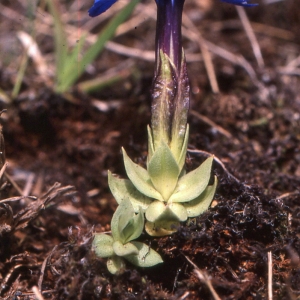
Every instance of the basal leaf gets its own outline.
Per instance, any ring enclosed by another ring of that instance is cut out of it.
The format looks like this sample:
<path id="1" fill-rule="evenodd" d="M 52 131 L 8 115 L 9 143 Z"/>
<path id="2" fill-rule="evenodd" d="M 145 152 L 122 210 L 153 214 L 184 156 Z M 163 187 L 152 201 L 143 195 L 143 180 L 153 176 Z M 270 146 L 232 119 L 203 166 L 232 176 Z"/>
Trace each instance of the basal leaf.
<path id="1" fill-rule="evenodd" d="M 145 230 L 149 235 L 154 236 L 163 236 L 170 235 L 177 231 L 177 229 L 180 225 L 181 224 L 177 221 L 161 221 L 153 223 L 147 221 L 145 224 Z"/>
<path id="2" fill-rule="evenodd" d="M 217 184 L 217 177 L 215 176 L 213 185 L 207 187 L 202 194 L 195 199 L 189 202 L 183 203 L 182 204 L 186 209 L 189 218 L 190 217 L 194 217 L 198 216 L 204 212 L 208 209 L 214 196 L 216 190 Z"/>
<path id="3" fill-rule="evenodd" d="M 149 161 L 150 161 L 153 155 L 155 150 L 151 127 L 148 124 L 147 128 L 148 136 L 148 148 L 147 165 L 147 169 L 148 167 Z"/>
<path id="4" fill-rule="evenodd" d="M 108 235 L 101 233 L 96 233 L 93 241 L 92 246 L 97 256 L 100 257 L 105 258 L 110 257 L 114 255 L 113 247 L 113 243 L 114 241 L 112 237 Z"/>
<path id="5" fill-rule="evenodd" d="M 113 244 L 113 248 L 114 252 L 117 256 L 121 256 L 122 257 L 128 255 L 137 255 L 139 251 L 135 245 L 131 243 L 127 243 L 123 245 L 121 242 L 117 241 L 116 240 Z"/>
<path id="6" fill-rule="evenodd" d="M 178 165 L 180 170 L 182 170 L 185 164 L 186 157 L 187 151 L 188 142 L 189 138 L 189 124 L 187 124 L 185 134 L 181 151 L 178 161 Z"/>
<path id="7" fill-rule="evenodd" d="M 134 211 L 132 206 L 129 200 L 126 200 L 121 202 L 121 203 L 117 208 L 114 214 L 113 215 L 111 222 L 111 229 L 112 235 L 115 241 L 119 241 L 123 243 L 123 244 L 126 243 L 125 238 L 123 232 L 122 232 L 127 225 L 129 221 L 134 215 Z"/>
<path id="8" fill-rule="evenodd" d="M 155 151 L 148 165 L 148 172 L 150 176 L 152 182 L 156 190 L 160 192 L 166 202 L 173 192 L 177 183 L 180 170 L 174 157 L 170 149 L 167 144 L 162 140 L 159 146 Z"/>
<path id="9" fill-rule="evenodd" d="M 154 222 L 159 219 L 162 214 L 163 214 L 166 209 L 166 205 L 163 202 L 159 201 L 155 201 L 150 204 L 145 213 L 145 216 L 148 221 L 153 222 Z"/>
<path id="10" fill-rule="evenodd" d="M 137 190 L 130 180 L 126 179 L 123 179 L 115 177 L 109 170 L 108 172 L 108 181 L 110 189 L 114 197 L 118 203 L 119 204 L 125 199 L 129 199 L 132 205 L 135 212 L 139 212 L 139 207 L 141 207 L 144 211 L 149 205 L 154 200 L 146 196 Z"/>
<path id="11" fill-rule="evenodd" d="M 145 244 L 140 242 L 132 241 L 134 242 L 130 242 L 138 249 L 138 255 L 130 255 L 123 257 L 127 260 L 133 264 L 140 267 L 151 267 L 158 264 L 163 262 L 163 261 L 160 255 L 155 251 Z"/>
<path id="12" fill-rule="evenodd" d="M 188 202 L 194 199 L 200 195 L 204 191 L 208 184 L 210 179 L 213 159 L 213 155 L 204 161 L 198 168 L 188 173 L 179 179 L 179 180 L 174 192 L 168 201 L 171 202 Z"/>
<path id="13" fill-rule="evenodd" d="M 107 264 L 108 271 L 112 274 L 114 274 L 118 273 L 122 271 L 122 269 L 125 269 L 125 264 L 124 260 L 120 257 L 116 256 L 111 257 L 113 258 L 108 259 Z"/>
<path id="14" fill-rule="evenodd" d="M 123 149 L 122 148 L 123 154 L 124 163 L 127 175 L 135 187 L 143 194 L 151 198 L 157 199 L 158 200 L 163 201 L 163 198 L 161 194 L 156 190 L 151 182 L 150 177 L 147 171 L 147 170 L 136 164 L 129 158 L 125 150 Z"/>

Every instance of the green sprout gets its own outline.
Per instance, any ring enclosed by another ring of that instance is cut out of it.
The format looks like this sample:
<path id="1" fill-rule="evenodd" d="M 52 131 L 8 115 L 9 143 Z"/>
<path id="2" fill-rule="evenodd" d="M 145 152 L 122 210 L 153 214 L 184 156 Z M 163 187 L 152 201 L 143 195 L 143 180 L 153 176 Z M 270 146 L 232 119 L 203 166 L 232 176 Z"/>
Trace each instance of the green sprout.
<path id="1" fill-rule="evenodd" d="M 100 233 L 95 234 L 93 245 L 94 250 L 97 256 L 103 258 L 108 258 L 107 263 L 107 267 L 110 273 L 114 274 L 119 273 L 125 268 L 125 263 L 124 259 L 139 267 L 150 267 L 163 262 L 161 256 L 147 245 L 133 240 L 137 239 L 142 233 L 144 226 L 144 215 L 141 206 L 136 214 L 131 203 L 128 199 L 124 199 L 117 209 L 112 218 L 111 225 L 111 236 L 106 234 Z"/>

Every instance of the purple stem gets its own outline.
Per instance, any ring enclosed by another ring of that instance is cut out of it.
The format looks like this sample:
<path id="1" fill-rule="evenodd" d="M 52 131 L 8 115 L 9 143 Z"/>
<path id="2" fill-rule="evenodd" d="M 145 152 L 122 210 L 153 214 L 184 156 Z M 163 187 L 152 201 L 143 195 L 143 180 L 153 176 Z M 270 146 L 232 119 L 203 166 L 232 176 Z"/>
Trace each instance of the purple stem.
<path id="1" fill-rule="evenodd" d="M 157 6 L 156 48 L 156 66 L 158 66 L 159 55 L 159 51 L 161 50 L 168 55 L 171 60 L 174 64 L 176 69 L 180 72 L 180 68 L 182 56 L 181 29 L 183 7 L 185 0 L 156 0 Z"/>

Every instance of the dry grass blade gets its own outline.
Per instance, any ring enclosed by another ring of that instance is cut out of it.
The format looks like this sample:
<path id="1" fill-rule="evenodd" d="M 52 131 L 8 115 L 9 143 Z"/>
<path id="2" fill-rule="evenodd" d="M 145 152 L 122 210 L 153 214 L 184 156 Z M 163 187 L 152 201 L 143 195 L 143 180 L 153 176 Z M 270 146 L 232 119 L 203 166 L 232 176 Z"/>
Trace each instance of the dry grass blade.
<path id="1" fill-rule="evenodd" d="M 60 187 L 60 183 L 55 183 L 46 193 L 31 204 L 25 207 L 24 209 L 14 216 L 14 230 L 15 230 L 26 227 L 28 223 L 29 222 L 37 217 L 41 210 L 45 209 L 45 207 L 53 201 L 56 200 L 57 197 L 71 195 L 75 193 L 74 188 L 73 186 Z"/>
<path id="2" fill-rule="evenodd" d="M 229 139 L 231 139 L 233 140 L 235 144 L 240 144 L 239 140 L 238 140 L 231 135 L 231 133 L 215 123 L 216 122 L 211 121 L 208 117 L 205 116 L 200 114 L 194 110 L 191 110 L 190 113 L 197 118 L 207 124 L 214 128 L 216 130 L 223 135 Z"/>
<path id="3" fill-rule="evenodd" d="M 264 62 L 259 44 L 255 35 L 252 27 L 249 20 L 244 8 L 240 6 L 235 6 L 238 13 L 240 19 L 247 35 L 252 47 L 254 55 L 257 61 L 259 67 L 262 68 L 265 66 Z"/>
<path id="4" fill-rule="evenodd" d="M 26 199 L 26 198 L 34 200 L 36 200 L 36 197 L 34 196 L 15 196 L 17 197 L 12 197 L 1 200 L 0 199 L 0 203 L 14 202 Z"/>
<path id="5" fill-rule="evenodd" d="M 56 250 L 58 246 L 56 245 L 52 250 L 50 254 L 48 255 L 47 256 L 44 260 L 41 267 L 39 280 L 38 281 L 38 288 L 39 292 L 42 292 L 42 284 L 44 276 L 47 263 L 49 259 Z"/>
<path id="6" fill-rule="evenodd" d="M 273 274 L 272 273 L 272 253 L 270 250 L 268 253 L 268 300 L 273 300 L 273 296 L 272 281 L 273 281 L 272 278 Z"/>
<path id="7" fill-rule="evenodd" d="M 207 286 L 211 293 L 214 299 L 215 300 L 221 300 L 221 299 L 216 292 L 212 285 L 211 281 L 210 276 L 206 274 L 206 273 L 202 271 L 186 256 L 185 257 L 188 261 L 194 268 L 194 272 L 201 282 L 205 284 Z"/>
<path id="8" fill-rule="evenodd" d="M 32 289 L 32 290 L 34 294 L 36 299 L 39 300 L 44 300 L 44 298 L 38 289 L 37 286 L 33 286 Z"/>
<path id="9" fill-rule="evenodd" d="M 191 41 L 198 41 L 199 46 L 201 50 L 205 67 L 207 72 L 212 90 L 215 93 L 219 93 L 219 88 L 213 64 L 211 55 L 209 51 L 208 46 L 205 40 L 197 29 L 187 16 L 183 13 L 183 21 L 186 26 L 189 29 L 183 29 L 183 31 L 184 35 L 188 37 Z"/>

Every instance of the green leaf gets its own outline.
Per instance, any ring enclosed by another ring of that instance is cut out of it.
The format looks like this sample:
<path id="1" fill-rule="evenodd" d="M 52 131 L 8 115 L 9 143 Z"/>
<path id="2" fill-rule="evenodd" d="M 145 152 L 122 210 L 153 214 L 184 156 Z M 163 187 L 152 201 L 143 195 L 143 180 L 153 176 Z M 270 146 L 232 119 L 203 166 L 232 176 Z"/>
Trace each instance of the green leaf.
<path id="1" fill-rule="evenodd" d="M 177 183 L 180 170 L 174 157 L 170 149 L 166 143 L 162 139 L 159 147 L 155 151 L 148 165 L 148 172 L 150 176 L 152 182 L 157 191 L 162 195 L 166 202 L 172 194 L 175 188 Z"/>
<path id="2" fill-rule="evenodd" d="M 179 158 L 177 161 L 178 163 L 179 169 L 182 170 L 185 164 L 186 157 L 187 151 L 188 142 L 189 138 L 189 124 L 187 124 L 185 132 L 185 134 L 181 151 Z"/>
<path id="3" fill-rule="evenodd" d="M 92 244 L 93 249 L 98 257 L 106 258 L 114 255 L 113 244 L 114 240 L 111 236 L 104 234 L 100 233 L 96 233 Z"/>
<path id="4" fill-rule="evenodd" d="M 61 16 L 61 12 L 59 10 L 59 5 L 57 1 L 58 0 L 47 0 L 47 5 L 48 3 L 49 10 L 53 18 L 54 24 L 54 28 L 55 50 L 56 70 L 56 74 L 57 78 L 56 79 L 59 83 L 61 80 L 61 76 L 63 76 L 63 72 L 67 58 L 67 54 L 68 50 L 67 40 L 64 26 L 62 22 Z"/>
<path id="5" fill-rule="evenodd" d="M 127 243 L 123 245 L 121 242 L 117 241 L 116 240 L 113 244 L 113 248 L 114 252 L 117 256 L 122 256 L 122 257 L 127 255 L 138 254 L 138 250 L 135 245 L 134 245 L 131 243 Z"/>
<path id="6" fill-rule="evenodd" d="M 194 199 L 200 195 L 204 191 L 208 184 L 210 179 L 213 159 L 213 155 L 204 161 L 198 168 L 192 171 L 180 178 L 174 192 L 168 201 L 171 202 L 188 202 Z"/>
<path id="7" fill-rule="evenodd" d="M 155 150 L 151 127 L 148 124 L 147 128 L 148 138 L 148 148 L 147 165 L 147 169 L 148 167 L 149 161 L 150 161 L 153 155 Z"/>
<path id="8" fill-rule="evenodd" d="M 145 216 L 148 221 L 153 222 L 154 222 L 159 219 L 162 214 L 163 214 L 166 209 L 166 205 L 162 202 L 158 201 L 154 201 L 154 202 L 150 204 L 145 213 Z"/>
<path id="9" fill-rule="evenodd" d="M 154 188 L 147 170 L 136 164 L 129 158 L 125 150 L 122 147 L 124 163 L 127 175 L 135 187 L 143 194 L 151 198 L 157 199 L 158 200 L 163 201 L 163 198 L 161 194 Z"/>
<path id="10" fill-rule="evenodd" d="M 100 52 L 104 49 L 105 43 L 113 37 L 118 26 L 124 22 L 130 15 L 137 4 L 141 0 L 131 0 L 126 7 L 119 12 L 108 24 L 101 32 L 98 36 L 97 40 L 83 55 L 81 60 L 77 64 L 73 64 L 73 68 L 68 68 L 68 76 L 64 76 L 65 80 L 57 87 L 57 91 L 62 93 L 75 83 L 77 79 L 81 76 L 85 69 L 97 56 Z M 64 72 L 63 68 L 60 68 L 60 72 Z M 52 2 L 54 0 L 48 0 L 48 3 Z M 58 51 L 56 51 L 58 55 L 62 54 Z M 60 36 L 60 45 L 62 39 Z M 60 61 L 64 61 L 64 59 L 60 59 Z M 61 31 L 63 32 L 63 28 Z M 55 34 L 58 35 L 58 33 Z M 62 53 L 65 54 L 65 52 Z M 66 57 L 66 55 L 63 56 Z"/>
<path id="11" fill-rule="evenodd" d="M 149 206 L 145 213 L 146 219 L 151 222 L 164 221 L 185 221 L 187 218 L 187 212 L 183 205 L 179 203 L 171 203 L 165 204 L 161 202 L 157 201 L 156 201 L 149 205 Z"/>
<path id="12" fill-rule="evenodd" d="M 144 222 L 144 215 L 141 209 L 137 214 L 135 214 L 131 203 L 129 199 L 124 199 L 118 207 L 113 216 L 111 222 L 111 227 L 112 235 L 115 241 L 119 241 L 123 244 L 125 244 L 131 240 L 136 238 L 140 236 L 143 230 Z"/>
<path id="13" fill-rule="evenodd" d="M 118 207 L 113 215 L 111 222 L 111 230 L 114 241 L 119 241 L 123 243 L 124 244 L 125 242 L 124 237 L 122 232 L 123 230 L 126 226 L 128 222 L 132 217 L 134 213 L 132 206 L 130 202 L 131 201 L 122 201 L 120 205 Z M 120 217 L 123 216 L 122 218 Z"/>
<path id="14" fill-rule="evenodd" d="M 123 270 L 121 269 L 125 269 L 125 264 L 124 260 L 120 257 L 116 256 L 111 257 L 113 258 L 108 259 L 107 264 L 108 271 L 112 274 L 120 273 Z"/>
<path id="15" fill-rule="evenodd" d="M 177 229 L 180 225 L 181 224 L 177 221 L 168 221 L 162 220 L 164 221 L 159 221 L 154 223 L 150 222 L 147 221 L 145 224 L 145 230 L 149 235 L 154 236 L 163 236 L 170 235 L 177 231 Z"/>
<path id="16" fill-rule="evenodd" d="M 135 187 L 130 180 L 126 179 L 122 179 L 115 177 L 109 170 L 108 172 L 108 181 L 109 187 L 114 197 L 118 203 L 119 205 L 125 199 L 129 199 L 132 205 L 135 212 L 139 212 L 139 207 L 141 207 L 144 211 L 153 201 L 154 200 L 150 198 L 139 192 Z"/>
<path id="17" fill-rule="evenodd" d="M 202 194 L 195 199 L 189 202 L 183 203 L 182 204 L 186 209 L 189 218 L 190 217 L 194 217 L 198 216 L 204 212 L 208 209 L 214 196 L 216 190 L 217 184 L 218 181 L 216 175 L 214 178 L 214 184 L 210 186 L 208 186 Z"/>
<path id="18" fill-rule="evenodd" d="M 138 255 L 130 255 L 123 257 L 127 260 L 133 264 L 140 267 L 151 267 L 158 264 L 163 262 L 162 258 L 161 257 L 157 252 L 152 249 L 147 245 L 143 243 L 135 241 L 131 243 L 139 250 Z"/>

